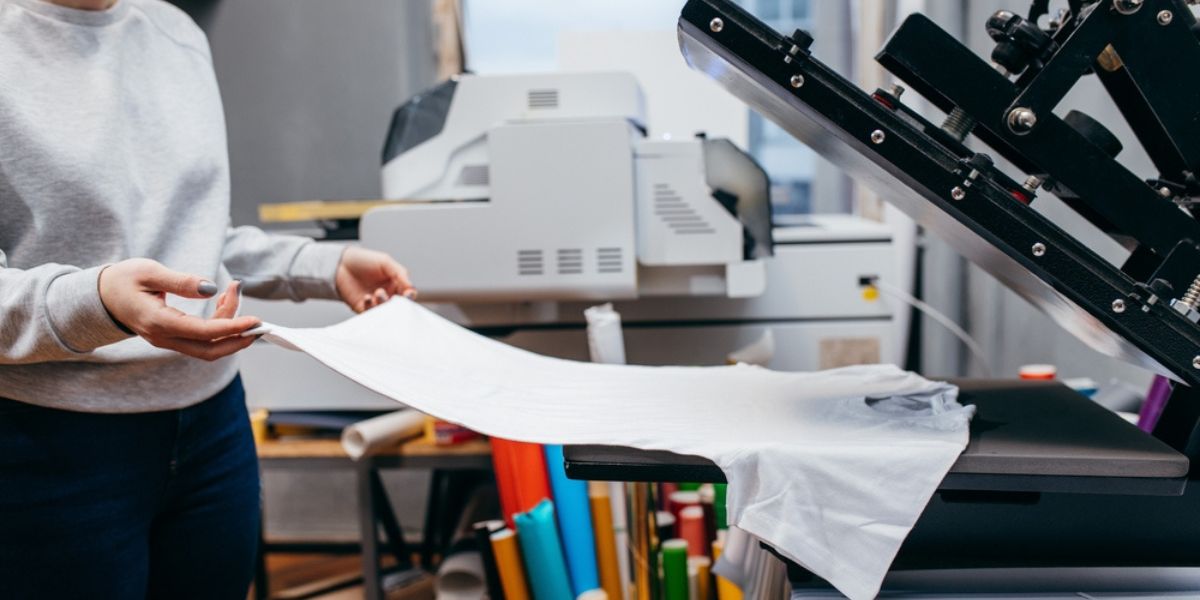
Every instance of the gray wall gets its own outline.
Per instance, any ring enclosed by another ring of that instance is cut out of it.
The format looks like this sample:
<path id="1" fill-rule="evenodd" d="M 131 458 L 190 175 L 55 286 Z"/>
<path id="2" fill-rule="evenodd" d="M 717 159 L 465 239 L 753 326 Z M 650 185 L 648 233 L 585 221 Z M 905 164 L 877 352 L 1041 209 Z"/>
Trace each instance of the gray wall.
<path id="1" fill-rule="evenodd" d="M 257 224 L 258 204 L 315 199 L 377 198 L 380 193 L 379 174 L 382 147 L 392 111 L 409 96 L 434 83 L 433 36 L 429 1 L 393 0 L 357 0 L 350 2 L 319 0 L 177 0 L 207 31 L 225 104 L 232 174 L 233 219 L 236 224 Z"/>
<path id="2" fill-rule="evenodd" d="M 350 2 L 318 0 L 176 0 L 208 33 L 226 113 L 232 181 L 232 214 L 235 224 L 258 224 L 257 207 L 263 203 L 318 199 L 378 198 L 381 148 L 393 110 L 411 95 L 433 84 L 434 68 L 431 0 L 357 0 Z M 352 472 L 323 472 L 271 471 L 263 474 L 267 536 L 279 539 L 357 539 L 356 510 Z M 419 532 L 429 474 L 419 471 L 385 472 L 385 480 L 407 533 Z"/>

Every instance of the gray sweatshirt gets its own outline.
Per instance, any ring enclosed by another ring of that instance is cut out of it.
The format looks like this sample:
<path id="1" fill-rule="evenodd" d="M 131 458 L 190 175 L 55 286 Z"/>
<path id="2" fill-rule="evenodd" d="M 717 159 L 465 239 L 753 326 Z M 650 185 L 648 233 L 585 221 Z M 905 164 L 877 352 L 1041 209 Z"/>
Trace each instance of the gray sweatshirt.
<path id="1" fill-rule="evenodd" d="M 90 412 L 140 412 L 185 407 L 215 394 L 230 382 L 238 369 L 234 356 L 210 363 L 153 347 L 120 331 L 98 298 L 98 273 L 104 265 L 132 257 L 152 258 L 175 270 L 205 276 L 222 287 L 233 278 L 242 279 L 246 295 L 263 298 L 336 298 L 333 280 L 341 249 L 298 237 L 271 235 L 252 227 L 229 227 L 230 185 L 224 117 L 206 37 L 187 15 L 161 0 L 120 0 L 106 12 L 79 11 L 32 0 L 0 0 L 0 397 L 51 407 Z M 168 303 L 190 314 L 210 316 L 215 302 L 168 297 Z"/>

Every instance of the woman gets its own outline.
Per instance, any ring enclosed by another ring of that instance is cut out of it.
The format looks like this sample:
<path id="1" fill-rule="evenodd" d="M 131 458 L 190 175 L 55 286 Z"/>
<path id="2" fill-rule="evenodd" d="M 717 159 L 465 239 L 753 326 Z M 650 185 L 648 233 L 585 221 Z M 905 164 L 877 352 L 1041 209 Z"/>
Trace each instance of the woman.
<path id="1" fill-rule="evenodd" d="M 237 316 L 239 290 L 259 298 L 340 299 L 359 312 L 412 289 L 403 268 L 386 255 L 357 248 L 341 249 L 247 227 L 229 228 L 229 174 L 223 115 L 206 37 L 184 13 L 159 0 L 0 0 L 0 596 L 7 598 L 244 598 L 251 576 L 258 527 L 259 487 L 257 465 L 234 354 L 254 342 L 241 334 L 260 324 L 254 316 Z"/>

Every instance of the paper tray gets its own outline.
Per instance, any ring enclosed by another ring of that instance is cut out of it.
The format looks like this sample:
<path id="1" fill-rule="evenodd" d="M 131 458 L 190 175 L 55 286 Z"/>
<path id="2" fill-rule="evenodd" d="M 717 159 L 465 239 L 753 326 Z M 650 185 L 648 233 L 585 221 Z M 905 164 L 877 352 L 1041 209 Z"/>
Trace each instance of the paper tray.
<path id="1" fill-rule="evenodd" d="M 1186 457 L 1102 407 L 1060 383 L 1012 380 L 959 380 L 961 402 L 977 405 L 969 444 L 939 488 L 943 490 L 961 490 L 1151 495 L 1181 495 L 1190 463 Z M 570 446 L 565 449 L 567 474 L 572 478 L 593 480 L 722 482 L 725 478 L 718 467 L 706 459 L 664 452 L 605 446 Z"/>

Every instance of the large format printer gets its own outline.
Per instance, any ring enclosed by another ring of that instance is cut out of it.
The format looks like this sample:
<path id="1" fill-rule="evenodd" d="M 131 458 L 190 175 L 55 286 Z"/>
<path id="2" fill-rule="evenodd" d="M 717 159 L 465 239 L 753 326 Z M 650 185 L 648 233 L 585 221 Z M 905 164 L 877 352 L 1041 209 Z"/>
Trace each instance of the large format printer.
<path id="1" fill-rule="evenodd" d="M 596 303 L 614 301 L 625 325 L 628 359 L 635 364 L 723 364 L 735 350 L 769 339 L 765 362 L 776 369 L 804 370 L 899 359 L 892 303 L 874 293 L 873 281 L 897 279 L 890 227 L 844 214 L 772 219 L 767 176 L 753 160 L 728 140 L 699 136 L 673 140 L 645 138 L 642 94 L 634 77 L 624 73 L 554 73 L 506 76 L 460 75 L 410 99 L 396 110 L 383 151 L 382 186 L 387 201 L 369 204 L 361 215 L 325 213 L 330 238 L 358 237 L 363 245 L 391 253 L 409 268 L 425 302 L 459 323 L 523 348 L 565 358 L 588 360 L 583 310 Z M 395 405 L 322 370 L 307 369 L 304 357 L 260 344 L 244 353 L 245 377 L 253 405 L 278 410 L 386 409 Z M 247 300 L 246 313 L 305 327 L 332 324 L 350 315 L 347 309 L 328 303 L 285 305 Z M 280 372 L 304 374 L 284 381 L 268 375 Z"/>
<path id="2" fill-rule="evenodd" d="M 686 60 L 907 213 L 1097 350 L 1132 362 L 1171 379 L 1170 399 L 1148 434 L 1058 383 L 961 381 L 962 401 L 977 406 L 969 443 L 901 548 L 884 589 L 884 597 L 910 597 L 922 591 L 942 597 L 1037 592 L 1036 597 L 1198 597 L 1200 589 L 1200 436 L 1200 227 L 1195 210 L 1200 162 L 1200 26 L 1183 0 L 1074 0 L 1050 19 L 1047 0 L 1034 0 L 1027 16 L 999 10 L 984 25 L 996 44 L 989 64 L 920 13 L 907 17 L 876 56 L 882 66 L 948 116 L 937 125 L 906 105 L 899 86 L 865 92 L 833 71 L 812 53 L 812 33 L 777 33 L 730 0 L 689 0 L 679 17 L 679 44 Z M 692 457 L 600 447 L 567 448 L 568 471 L 573 477 L 656 480 L 684 473 L 692 479 L 721 480 L 721 472 Z M 1131 127 L 1158 172 L 1135 174 L 1116 159 L 1122 144 L 1105 126 L 1086 114 L 1058 107 L 1080 78 L 1096 76 Z M 1041 194 L 1052 194 L 1130 251 L 1125 261 L 1113 264 L 1033 208 Z M 797 565 L 789 566 L 800 597 L 828 597 L 829 588 Z M 972 135 L 1007 165 L 965 142 Z"/>

